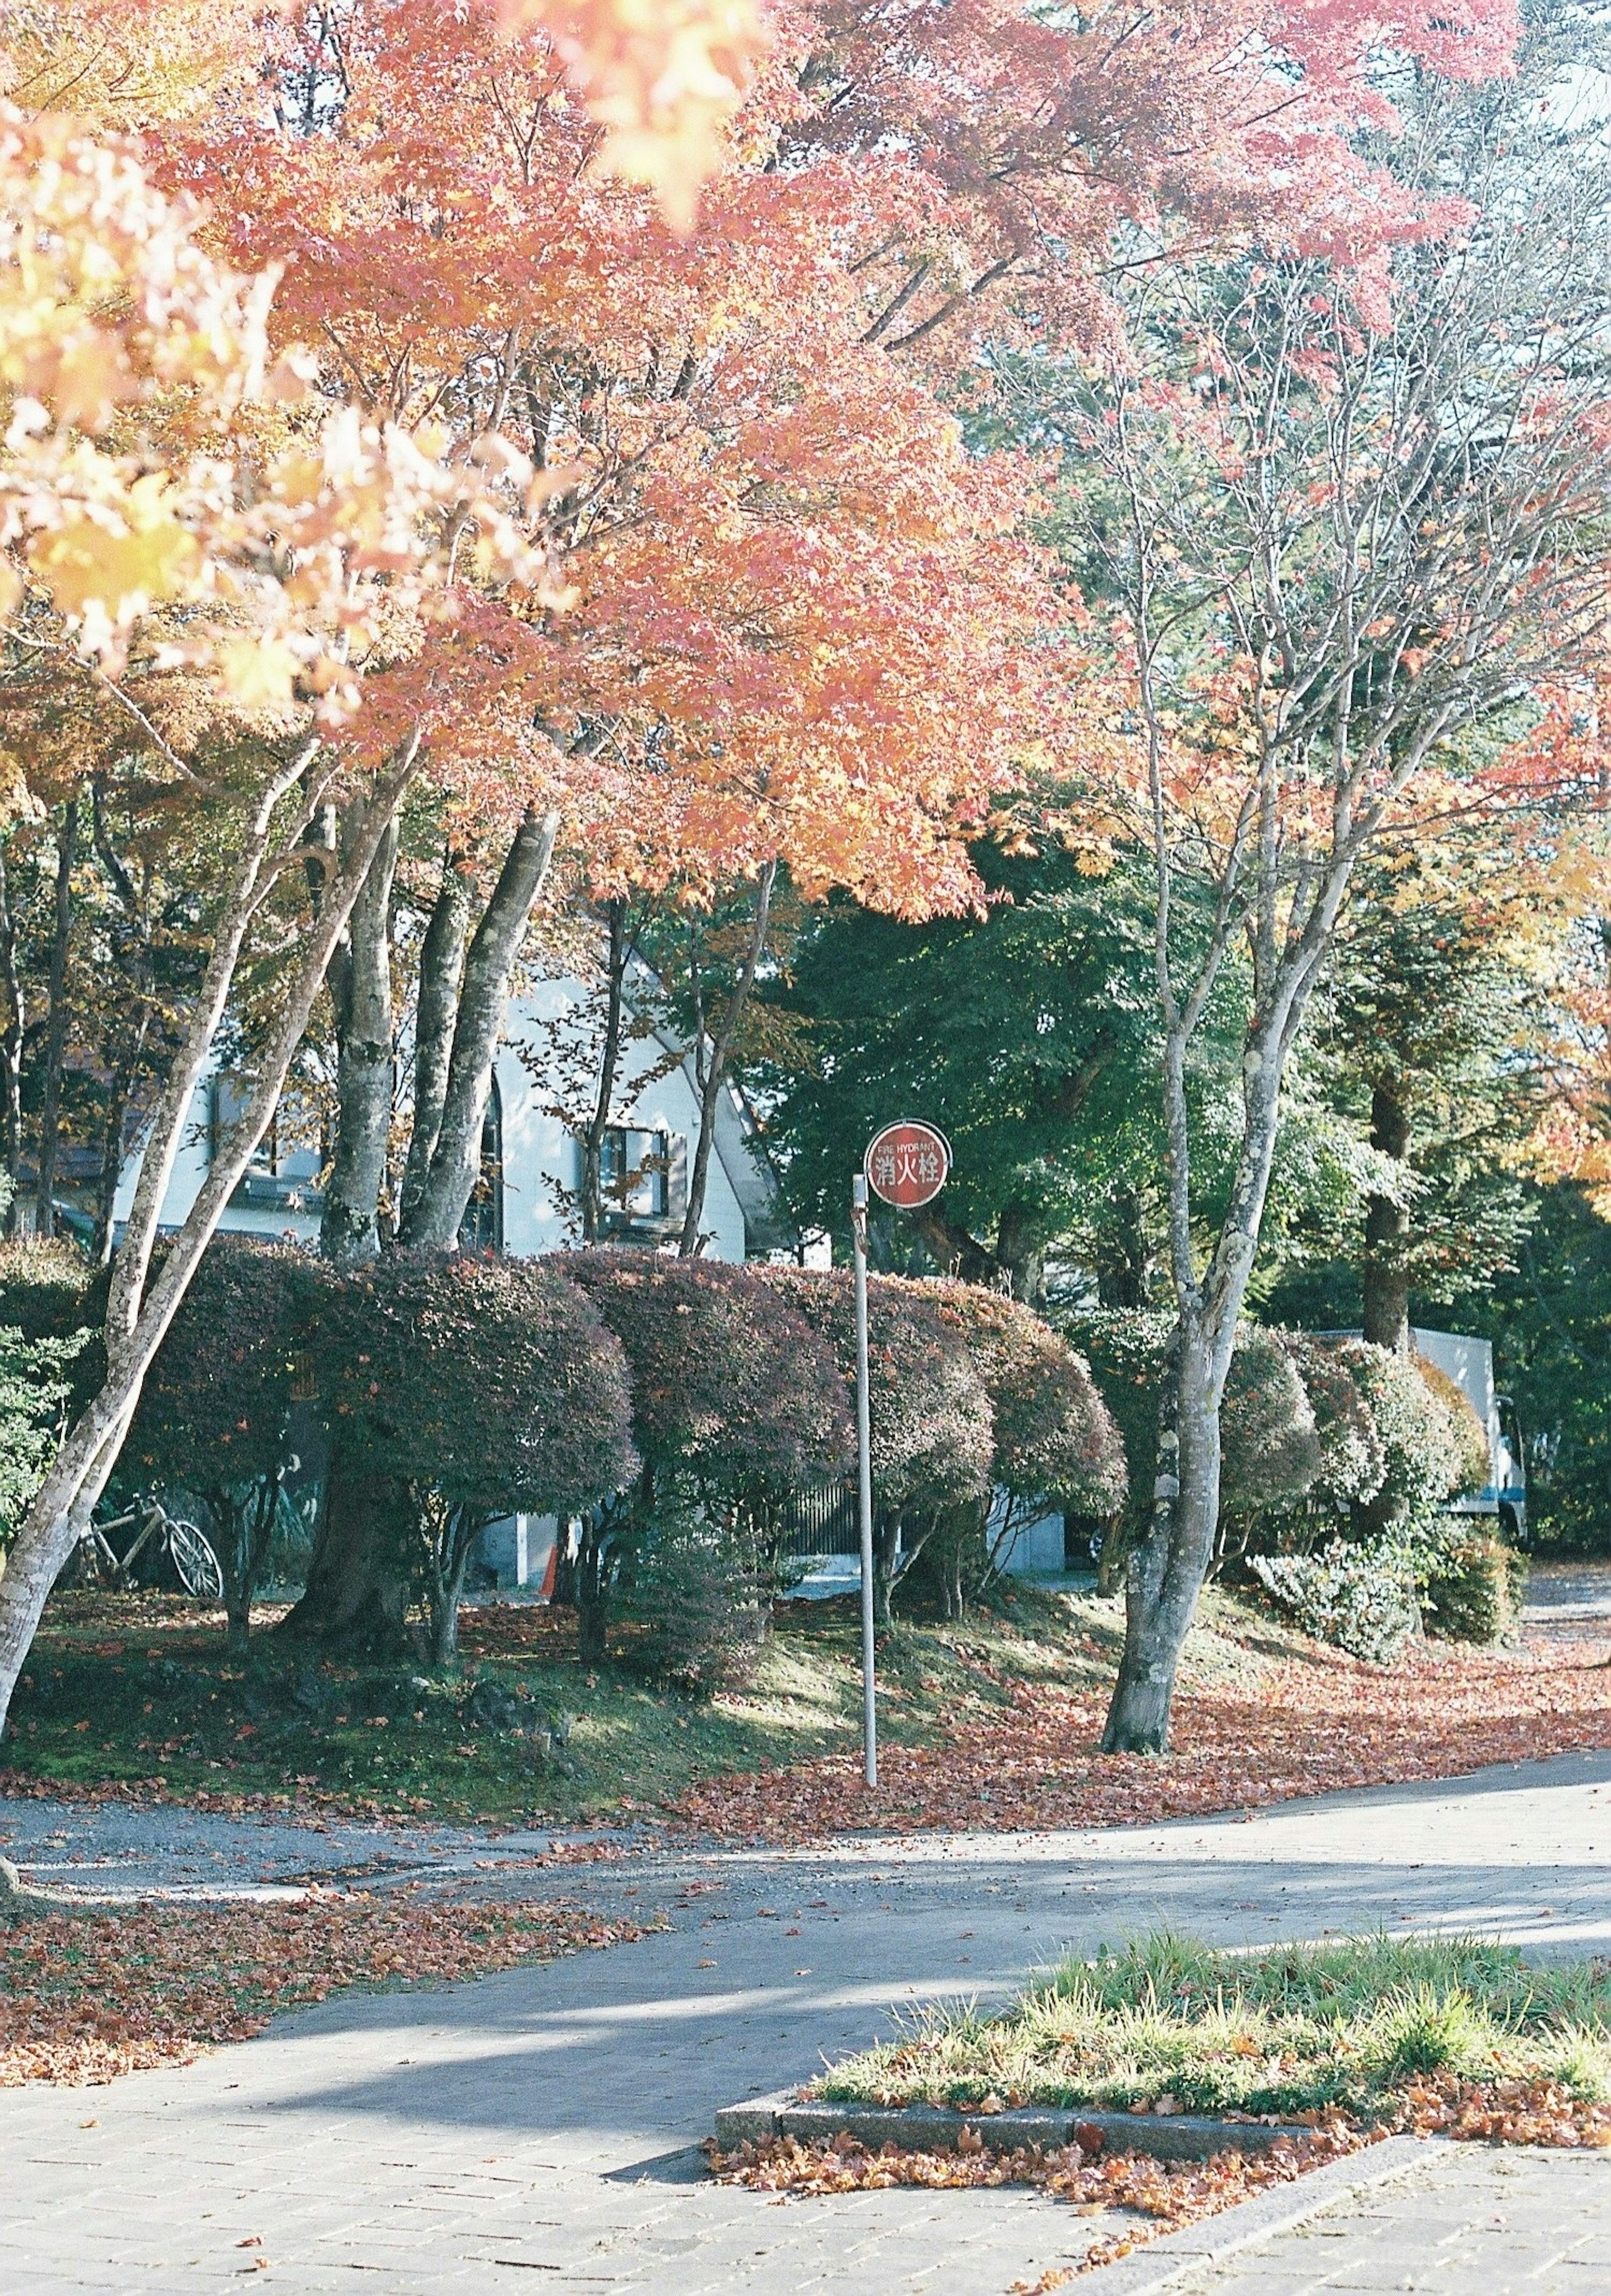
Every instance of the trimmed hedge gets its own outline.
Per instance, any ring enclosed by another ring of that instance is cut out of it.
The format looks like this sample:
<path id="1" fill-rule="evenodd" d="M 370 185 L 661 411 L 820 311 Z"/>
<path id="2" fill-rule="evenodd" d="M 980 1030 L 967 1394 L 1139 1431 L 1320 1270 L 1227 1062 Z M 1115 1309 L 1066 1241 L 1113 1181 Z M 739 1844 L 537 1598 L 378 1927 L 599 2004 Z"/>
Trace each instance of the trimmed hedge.
<path id="1" fill-rule="evenodd" d="M 687 1470 L 711 1489 L 789 1488 L 846 1471 L 854 1456 L 854 1425 L 834 1356 L 805 1316 L 756 1267 L 625 1250 L 595 1250 L 565 1255 L 552 1264 L 587 1292 L 624 1349 L 631 1374 L 634 1437 L 642 1462 L 655 1471 Z"/>
<path id="2" fill-rule="evenodd" d="M 604 1503 L 635 1477 L 639 1462 L 631 1439 L 632 1400 L 624 1354 L 590 1299 L 551 1260 L 396 1253 L 338 1277 L 325 1274 L 312 1338 L 320 1402 L 346 1477 L 368 1475 L 393 1487 L 392 1504 L 408 1515 L 432 1620 L 434 1657 L 444 1663 L 455 1649 L 458 1605 L 472 1544 L 486 1522 L 515 1509 L 566 1515 Z"/>
<path id="3" fill-rule="evenodd" d="M 602 1656 L 609 1612 L 617 1610 L 637 1628 L 636 1650 L 650 1670 L 697 1691 L 740 1680 L 751 1668 L 769 1625 L 769 1595 L 782 1573 L 779 1520 L 793 1488 L 846 1472 L 854 1456 L 854 1423 L 833 1353 L 811 1324 L 757 1268 L 623 1250 L 568 1254 L 558 1265 L 589 1295 L 622 1347 L 630 1373 L 634 1434 L 643 1468 L 635 1490 L 591 1515 L 581 1528 L 573 1582 L 585 1654 Z"/>
<path id="4" fill-rule="evenodd" d="M 1106 1517 L 1124 1505 L 1128 1487 L 1122 1436 L 1083 1357 L 1026 1306 L 995 1291 L 953 1281 L 924 1286 L 937 1302 L 942 1316 L 958 1333 L 979 1373 L 992 1407 L 994 1443 L 993 1471 L 995 1484 L 1024 1499 L 1045 1498 L 1081 1513 Z"/>

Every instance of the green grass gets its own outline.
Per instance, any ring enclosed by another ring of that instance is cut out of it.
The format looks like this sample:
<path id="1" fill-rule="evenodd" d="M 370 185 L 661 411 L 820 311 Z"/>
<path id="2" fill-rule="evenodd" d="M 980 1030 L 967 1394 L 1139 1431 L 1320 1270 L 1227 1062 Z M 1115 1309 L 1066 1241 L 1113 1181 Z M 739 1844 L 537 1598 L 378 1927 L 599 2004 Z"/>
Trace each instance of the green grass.
<path id="1" fill-rule="evenodd" d="M 1468 1938 L 1400 1941 L 1377 1937 L 1236 1955 L 1164 1932 L 1091 1961 L 1069 1960 L 1032 1987 L 1003 2014 L 985 2017 L 971 2007 L 930 2010 L 909 2021 L 899 2038 L 832 2068 L 815 2092 L 834 2101 L 977 2105 L 989 2095 L 1011 2103 L 1119 2109 L 1171 2099 L 1181 2112 L 1284 2114 L 1337 2106 L 1365 2118 L 1380 2115 L 1417 2076 L 1552 2080 L 1585 2100 L 1611 2099 L 1611 1968 L 1599 1962 L 1530 1966 L 1515 1949 Z"/>
<path id="2" fill-rule="evenodd" d="M 260 1631 L 244 1658 L 226 1653 L 220 1627 L 175 1598 L 80 1593 L 53 1597 L 19 1686 L 0 1767 L 78 1787 L 161 1778 L 168 1794 L 324 1795 L 356 1807 L 492 1821 L 609 1819 L 673 1799 L 707 1775 L 785 1764 L 856 1744 L 860 1724 L 859 1631 L 854 1603 L 786 1604 L 754 1680 L 744 1691 L 696 1702 L 655 1687 L 624 1661 L 585 1669 L 575 1656 L 575 1618 L 536 1606 L 489 1605 L 465 1611 L 458 1669 L 315 1667 Z M 1117 1607 L 1010 1586 L 962 1625 L 902 1625 L 879 1651 L 881 1726 L 889 1742 L 928 1742 L 956 1726 L 985 1727 L 1021 1682 L 1110 1682 L 1122 1634 Z M 574 1715 L 569 1744 L 557 1759 L 541 1759 L 529 1738 L 474 1727 L 462 1710 L 471 1682 L 487 1673 L 527 1700 L 533 1722 Z M 1208 1671 L 1260 1663 L 1212 1630 L 1197 1638 Z"/>

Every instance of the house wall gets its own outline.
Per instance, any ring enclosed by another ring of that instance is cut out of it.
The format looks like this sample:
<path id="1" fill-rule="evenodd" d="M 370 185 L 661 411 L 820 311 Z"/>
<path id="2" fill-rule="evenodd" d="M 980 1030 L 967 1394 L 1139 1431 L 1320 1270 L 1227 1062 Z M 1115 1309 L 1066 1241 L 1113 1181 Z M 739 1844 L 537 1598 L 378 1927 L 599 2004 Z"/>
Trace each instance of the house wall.
<path id="1" fill-rule="evenodd" d="M 519 1257 L 560 1249 L 575 1237 L 566 1220 L 562 1191 L 576 1188 L 579 1177 L 578 1144 L 562 1122 L 544 1108 L 553 1088 L 544 1081 L 555 1027 L 583 1010 L 587 992 L 578 981 L 538 981 L 511 1006 L 505 1038 L 495 1065 L 503 1112 L 505 1250 Z M 666 1060 L 663 1046 L 652 1037 L 628 1041 L 622 1062 L 621 1103 L 633 1126 L 684 1136 L 691 1155 L 699 1132 L 698 1101 L 685 1065 L 655 1077 Z M 160 1218 L 163 1226 L 176 1227 L 187 1215 L 209 1169 L 209 1086 L 198 1087 Z M 712 1155 L 703 1225 L 709 1234 L 708 1257 L 740 1262 L 747 1255 L 744 1211 L 718 1155 Z M 220 1224 L 225 1230 L 312 1243 L 319 1233 L 318 1210 L 234 1201 Z M 138 1154 L 125 1167 L 115 1201 L 114 1220 L 127 1218 L 140 1168 Z"/>
<path id="2" fill-rule="evenodd" d="M 575 1238 L 565 1220 L 562 1191 L 576 1189 L 579 1177 L 578 1144 L 565 1125 L 544 1107 L 552 1092 L 543 1078 L 553 1029 L 584 1011 L 587 994 L 579 981 L 563 980 L 537 982 L 513 1004 L 496 1067 L 503 1111 L 505 1249 L 522 1257 L 558 1249 Z M 659 1040 L 650 1037 L 630 1040 L 623 1052 L 620 1103 L 634 1127 L 683 1136 L 691 1159 L 699 1131 L 698 1100 L 684 1064 L 656 1078 L 666 1057 Z M 707 1254 L 716 1259 L 740 1261 L 747 1256 L 744 1215 L 719 1157 L 712 1155 L 702 1224 L 711 1237 Z"/>

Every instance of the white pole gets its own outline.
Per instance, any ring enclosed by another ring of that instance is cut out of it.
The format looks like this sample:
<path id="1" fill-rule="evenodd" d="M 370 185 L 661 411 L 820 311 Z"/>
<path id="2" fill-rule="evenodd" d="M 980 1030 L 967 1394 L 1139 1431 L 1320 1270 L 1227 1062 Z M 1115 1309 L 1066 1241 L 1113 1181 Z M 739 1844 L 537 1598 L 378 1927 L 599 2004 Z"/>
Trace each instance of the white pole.
<path id="1" fill-rule="evenodd" d="M 873 1588 L 872 1510 L 870 1440 L 870 1391 L 866 1250 L 868 1193 L 865 1175 L 856 1174 L 852 1187 L 857 1382 L 857 1424 L 865 1784 L 871 1789 L 878 1784 Z"/>

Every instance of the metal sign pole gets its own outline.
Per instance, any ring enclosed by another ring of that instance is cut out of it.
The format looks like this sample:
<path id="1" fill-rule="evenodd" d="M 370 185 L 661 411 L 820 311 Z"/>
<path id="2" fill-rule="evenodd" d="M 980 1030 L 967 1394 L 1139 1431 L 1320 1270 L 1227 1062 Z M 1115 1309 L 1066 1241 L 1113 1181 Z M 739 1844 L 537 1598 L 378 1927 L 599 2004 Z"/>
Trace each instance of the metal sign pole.
<path id="1" fill-rule="evenodd" d="M 870 1391 L 866 1249 L 869 1184 L 861 1172 L 853 1178 L 852 1195 L 857 1384 L 857 1425 L 865 1784 L 871 1789 L 878 1784 L 873 1590 L 872 1510 L 870 1438 Z"/>

